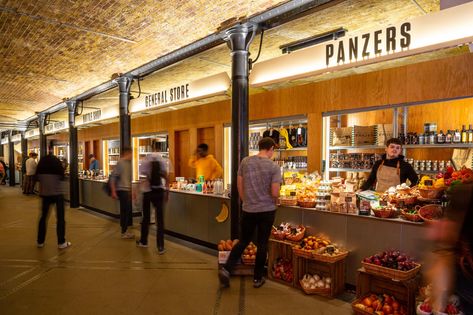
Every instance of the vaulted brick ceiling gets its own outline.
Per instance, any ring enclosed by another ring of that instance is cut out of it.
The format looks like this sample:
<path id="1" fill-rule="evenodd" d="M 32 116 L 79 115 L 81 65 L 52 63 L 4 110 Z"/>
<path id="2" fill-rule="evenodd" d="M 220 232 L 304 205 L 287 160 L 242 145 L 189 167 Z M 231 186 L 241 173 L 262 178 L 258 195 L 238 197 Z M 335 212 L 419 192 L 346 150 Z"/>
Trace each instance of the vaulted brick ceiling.
<path id="1" fill-rule="evenodd" d="M 287 0 L 221 0 L 215 1 L 193 0 L 53 0 L 0 0 L 0 115 L 18 119 L 24 119 L 41 110 L 60 102 L 62 98 L 74 96 L 109 79 L 113 72 L 125 72 L 167 53 L 215 32 L 222 22 L 233 17 L 254 15 Z"/>
<path id="2" fill-rule="evenodd" d="M 110 79 L 111 73 L 126 72 L 147 62 L 215 32 L 222 22 L 233 17 L 253 15 L 285 2 L 287 0 L 220 0 L 216 1 L 194 0 L 143 0 L 137 1 L 119 0 L 0 0 L 0 122 L 9 120 L 24 119 L 59 102 L 64 98 L 74 96 Z M 439 10 L 439 0 L 349 0 L 335 1 L 335 5 L 323 11 L 315 13 L 268 31 L 263 46 L 261 61 L 280 55 L 279 45 L 324 32 L 341 26 L 345 27 L 352 33 L 408 19 Z M 229 51 L 223 45 L 180 64 L 162 71 L 162 75 L 153 75 L 143 82 L 144 88 L 155 85 L 153 79 L 162 83 L 171 76 L 173 80 L 198 78 L 223 71 L 230 71 Z M 255 54 L 259 43 L 257 38 L 250 49 Z"/>

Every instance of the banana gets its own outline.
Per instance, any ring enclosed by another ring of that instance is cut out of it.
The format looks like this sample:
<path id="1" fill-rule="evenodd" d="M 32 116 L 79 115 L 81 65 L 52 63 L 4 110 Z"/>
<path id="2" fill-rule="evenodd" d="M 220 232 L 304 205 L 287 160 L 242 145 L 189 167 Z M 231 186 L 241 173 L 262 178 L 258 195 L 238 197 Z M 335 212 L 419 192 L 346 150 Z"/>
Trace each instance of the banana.
<path id="1" fill-rule="evenodd" d="M 215 218 L 217 222 L 221 223 L 225 222 L 228 218 L 229 214 L 229 210 L 227 204 L 224 202 L 222 202 L 222 207 L 221 205 L 220 213 Z"/>

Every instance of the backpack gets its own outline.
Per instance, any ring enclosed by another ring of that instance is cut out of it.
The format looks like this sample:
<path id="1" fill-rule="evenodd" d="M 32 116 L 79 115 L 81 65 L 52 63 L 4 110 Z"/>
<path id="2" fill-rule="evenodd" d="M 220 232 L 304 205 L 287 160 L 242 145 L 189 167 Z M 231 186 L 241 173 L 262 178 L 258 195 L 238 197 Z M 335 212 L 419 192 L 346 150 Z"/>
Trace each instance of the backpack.
<path id="1" fill-rule="evenodd" d="M 149 181 L 151 188 L 155 187 L 159 187 L 163 184 L 162 183 L 163 172 L 161 164 L 159 160 L 155 160 L 151 161 L 151 173 L 149 179 Z"/>

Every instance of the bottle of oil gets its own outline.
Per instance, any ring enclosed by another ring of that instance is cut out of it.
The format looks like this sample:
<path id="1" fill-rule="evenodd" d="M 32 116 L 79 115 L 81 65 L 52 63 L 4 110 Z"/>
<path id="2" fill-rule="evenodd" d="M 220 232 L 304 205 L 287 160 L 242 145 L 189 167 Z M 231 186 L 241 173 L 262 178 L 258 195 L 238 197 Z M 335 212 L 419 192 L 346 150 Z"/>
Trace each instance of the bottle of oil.
<path id="1" fill-rule="evenodd" d="M 465 125 L 462 125 L 461 136 L 461 143 L 467 143 L 468 141 L 468 132 L 465 127 Z"/>

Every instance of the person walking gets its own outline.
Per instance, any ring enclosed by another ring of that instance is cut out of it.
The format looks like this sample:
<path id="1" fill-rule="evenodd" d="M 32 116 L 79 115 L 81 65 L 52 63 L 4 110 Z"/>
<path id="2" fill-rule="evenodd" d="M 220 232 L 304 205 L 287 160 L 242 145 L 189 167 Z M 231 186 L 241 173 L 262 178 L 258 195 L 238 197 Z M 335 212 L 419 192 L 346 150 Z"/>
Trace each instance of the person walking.
<path id="1" fill-rule="evenodd" d="M 218 178 L 222 178 L 223 174 L 223 169 L 213 155 L 208 154 L 208 145 L 204 143 L 198 145 L 194 157 L 189 160 L 189 166 L 196 169 L 196 178 L 200 178 L 198 177 L 203 175 L 205 180 L 213 180 Z"/>
<path id="2" fill-rule="evenodd" d="M 132 185 L 131 187 L 132 179 L 132 166 L 131 162 L 132 156 L 132 150 L 129 148 L 125 148 L 121 153 L 121 157 L 112 173 L 111 180 L 111 196 L 115 199 L 119 199 L 120 205 L 120 215 L 121 237 L 123 239 L 134 239 L 135 235 L 132 233 L 127 231 L 128 227 L 132 225 L 132 206 L 131 199 Z"/>
<path id="3" fill-rule="evenodd" d="M 158 151 L 157 142 L 153 147 L 153 153 L 146 158 L 142 163 L 140 169 L 140 175 L 143 179 L 141 185 L 143 192 L 143 199 L 142 203 L 143 215 L 141 226 L 141 238 L 137 242 L 137 247 L 148 247 L 148 238 L 150 219 L 150 214 L 151 202 L 155 208 L 155 215 L 157 227 L 157 237 L 156 235 L 158 254 L 165 254 L 164 239 L 164 217 L 163 213 L 164 209 L 164 204 L 168 197 L 168 190 L 169 182 L 167 166 L 165 162 L 157 152 Z"/>
<path id="4" fill-rule="evenodd" d="M 273 139 L 269 137 L 265 137 L 258 142 L 259 152 L 257 155 L 244 158 L 241 162 L 238 172 L 237 183 L 238 192 L 243 204 L 243 208 L 241 220 L 241 230 L 240 241 L 233 248 L 226 263 L 219 271 L 219 279 L 222 287 L 229 287 L 230 275 L 241 256 L 244 250 L 250 242 L 255 231 L 257 231 L 256 242 L 257 250 L 254 271 L 253 287 L 258 288 L 262 286 L 265 282 L 264 273 L 264 266 L 266 261 L 268 241 L 275 216 L 277 199 L 279 195 L 281 176 L 280 168 L 271 160 L 276 144 Z"/>
<path id="5" fill-rule="evenodd" d="M 23 193 L 26 194 L 33 194 L 34 192 L 35 181 L 37 165 L 36 159 L 37 155 L 34 151 L 29 154 L 29 158 L 25 161 L 26 167 L 26 173 L 24 182 Z"/>
<path id="6" fill-rule="evenodd" d="M 65 224 L 64 201 L 62 182 L 64 178 L 64 170 L 60 161 L 57 157 L 53 155 L 51 147 L 48 155 L 40 159 L 36 171 L 40 185 L 39 194 L 42 200 L 41 215 L 38 225 L 37 245 L 38 249 L 44 247 L 47 228 L 48 213 L 51 205 L 56 203 L 56 215 L 57 221 L 56 226 L 57 240 L 59 249 L 64 249 L 70 247 L 72 243 L 65 240 Z"/>

